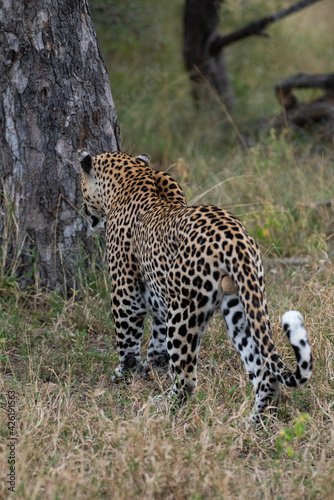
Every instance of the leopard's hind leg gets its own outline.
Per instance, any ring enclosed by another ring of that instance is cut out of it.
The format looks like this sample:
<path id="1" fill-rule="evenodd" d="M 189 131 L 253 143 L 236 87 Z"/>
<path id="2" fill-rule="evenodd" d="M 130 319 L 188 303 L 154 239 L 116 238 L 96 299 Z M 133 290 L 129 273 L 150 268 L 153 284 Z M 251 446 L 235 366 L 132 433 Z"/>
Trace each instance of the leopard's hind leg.
<path id="1" fill-rule="evenodd" d="M 151 336 L 148 349 L 147 361 L 147 365 L 152 368 L 164 367 L 168 366 L 169 358 L 167 350 L 167 346 L 166 333 L 167 329 L 166 324 L 166 315 L 160 315 L 153 311 L 152 329 Z"/>
<path id="2" fill-rule="evenodd" d="M 275 413 L 279 404 L 280 384 L 266 368 L 265 361 L 261 355 L 258 341 L 252 333 L 247 323 L 245 312 L 240 300 L 237 294 L 231 294 L 229 295 L 224 295 L 220 308 L 226 323 L 229 335 L 232 341 L 239 353 L 249 377 L 252 382 L 256 392 L 254 412 L 251 417 L 252 421 L 256 422 L 260 421 L 260 416 L 270 404 Z"/>
<path id="3" fill-rule="evenodd" d="M 147 359 L 145 363 L 145 368 L 148 372 L 150 368 L 154 369 L 160 367 L 164 367 L 168 366 L 169 359 L 167 349 L 167 329 L 166 325 L 167 319 L 167 308 L 163 299 L 156 294 L 152 293 L 147 286 L 144 291 L 144 296 L 147 309 L 152 312 L 152 325 L 150 341 L 148 348 Z"/>
<path id="4" fill-rule="evenodd" d="M 201 340 L 204 330 L 212 315 L 215 308 L 210 305 L 212 298 L 212 291 L 206 292 L 204 288 L 203 292 L 194 290 L 191 297 L 189 292 L 189 296 L 182 296 L 181 289 L 177 295 L 173 293 L 173 297 L 169 301 L 167 321 L 167 349 L 169 357 L 170 370 L 175 382 L 169 396 L 176 396 L 182 401 L 195 392 L 197 381 L 197 363 Z"/>

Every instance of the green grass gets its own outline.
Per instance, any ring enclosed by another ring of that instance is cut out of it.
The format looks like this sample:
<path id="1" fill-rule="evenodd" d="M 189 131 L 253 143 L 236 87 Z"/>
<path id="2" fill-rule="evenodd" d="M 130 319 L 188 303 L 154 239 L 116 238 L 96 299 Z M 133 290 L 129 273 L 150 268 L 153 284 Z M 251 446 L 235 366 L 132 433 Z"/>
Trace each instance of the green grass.
<path id="1" fill-rule="evenodd" d="M 237 98 L 237 107 L 231 126 L 226 126 L 226 113 L 218 98 L 216 113 L 195 110 L 192 101 L 189 80 L 184 68 L 182 57 L 182 16 L 184 1 L 176 0 L 155 8 L 155 3 L 147 1 L 124 2 L 117 19 L 121 22 L 113 29 L 106 23 L 96 25 L 110 75 L 111 87 L 121 127 L 123 150 L 132 153 L 148 153 L 155 168 L 166 169 L 177 178 L 185 189 L 189 202 L 212 203 L 229 208 L 241 218 L 249 230 L 263 246 L 265 253 L 288 255 L 321 251 L 332 250 L 332 226 L 325 220 L 314 211 L 302 208 L 302 204 L 333 199 L 332 145 L 321 140 L 321 129 L 303 133 L 289 129 L 274 130 L 265 119 L 281 112 L 274 94 L 274 86 L 280 80 L 298 72 L 329 72 L 332 62 L 330 49 L 333 26 L 330 1 L 326 0 L 268 28 L 270 39 L 250 38 L 226 48 L 227 61 Z M 253 1 L 246 4 L 225 2 L 221 10 L 221 31 L 226 32 L 232 31 L 259 17 L 290 5 L 289 1 L 271 2 Z M 314 22 L 320 29 L 314 29 Z"/>
<path id="2" fill-rule="evenodd" d="M 322 140 L 320 128 L 304 133 L 285 128 L 276 131 L 261 118 L 281 112 L 272 91 L 276 82 L 297 72 L 331 72 L 333 20 L 331 2 L 327 0 L 268 29 L 271 39 L 250 39 L 227 49 L 226 55 L 238 102 L 231 126 L 227 126 L 223 108 L 217 102 L 217 113 L 195 112 L 181 56 L 183 0 L 157 3 L 148 0 L 109 2 L 110 17 L 98 15 L 96 25 L 109 71 L 112 91 L 121 126 L 124 152 L 150 154 L 154 167 L 170 171 L 184 188 L 190 203 L 215 203 L 237 214 L 260 244 L 265 261 L 269 309 L 275 343 L 287 364 L 294 365 L 294 355 L 280 327 L 280 315 L 291 307 L 302 311 L 314 356 L 314 374 L 305 388 L 292 391 L 283 388 L 278 419 L 259 429 L 238 426 L 252 411 L 254 394 L 238 355 L 226 335 L 222 317 L 215 316 L 206 331 L 200 352 L 198 392 L 175 414 L 165 402 L 154 404 L 151 398 L 169 389 L 170 382 L 163 373 L 145 381 L 134 376 L 115 384 L 110 377 L 117 364 L 115 337 L 109 301 L 110 285 L 105 267 L 100 262 L 105 249 L 88 258 L 84 248 L 78 260 L 79 282 L 69 301 L 51 292 L 43 292 L 36 286 L 27 293 L 20 292 L 15 279 L 15 261 L 0 269 L 0 404 L 5 408 L 7 390 L 15 391 L 18 442 L 16 448 L 16 494 L 9 495 L 4 481 L 0 482 L 0 497 L 27 499 L 125 499 L 136 498 L 181 500 L 188 499 L 330 499 L 334 489 L 334 405 L 334 347 L 333 208 L 311 203 L 334 200 L 333 145 Z M 254 1 L 223 3 L 221 31 L 227 32 L 291 2 Z M 7 413 L 0 412 L 0 470 L 3 478 L 7 472 L 8 446 Z M 143 358 L 148 348 L 150 317 L 143 336 Z M 9 211 L 6 228 L 9 236 L 15 229 Z M 1 262 L 5 264 L 6 246 L 1 249 Z"/>

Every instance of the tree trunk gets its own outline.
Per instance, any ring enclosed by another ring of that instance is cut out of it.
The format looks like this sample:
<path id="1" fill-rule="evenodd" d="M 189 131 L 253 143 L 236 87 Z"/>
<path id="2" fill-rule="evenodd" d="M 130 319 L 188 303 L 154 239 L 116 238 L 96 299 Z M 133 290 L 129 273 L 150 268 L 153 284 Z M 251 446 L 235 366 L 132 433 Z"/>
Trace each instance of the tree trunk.
<path id="1" fill-rule="evenodd" d="M 211 42 L 216 38 L 217 34 L 216 30 L 219 22 L 219 10 L 222 0 L 186 0 L 184 16 L 184 44 L 183 53 L 186 67 L 190 75 L 190 78 L 193 84 L 193 93 L 196 105 L 199 105 L 204 96 L 206 103 L 214 101 L 213 94 L 217 94 L 229 111 L 233 109 L 235 99 L 233 89 L 230 82 L 225 61 L 224 51 L 221 50 L 213 55 L 210 50 Z"/>
<path id="2" fill-rule="evenodd" d="M 80 200 L 79 169 L 76 154 L 78 149 L 84 148 L 93 154 L 120 149 L 119 128 L 106 70 L 88 6 L 87 0 L 2 0 L 0 10 L 0 149 L 1 204 L 0 209 L 0 232 L 3 264 L 14 268 L 22 286 L 31 285 L 38 281 L 41 286 L 56 289 L 71 289 L 75 278 L 79 246 L 86 242 L 88 227 L 76 210 Z"/>
<path id="3" fill-rule="evenodd" d="M 184 16 L 184 42 L 183 53 L 186 67 L 193 85 L 193 95 L 197 108 L 205 95 L 207 106 L 210 95 L 207 88 L 211 88 L 211 98 L 212 91 L 218 95 L 228 110 L 232 112 L 235 102 L 235 98 L 232 86 L 228 75 L 223 48 L 249 36 L 269 36 L 263 31 L 266 27 L 321 0 L 300 0 L 288 8 L 279 11 L 274 14 L 263 17 L 241 29 L 226 35 L 222 35 L 217 32 L 217 27 L 219 23 L 219 7 L 224 0 L 186 0 Z"/>

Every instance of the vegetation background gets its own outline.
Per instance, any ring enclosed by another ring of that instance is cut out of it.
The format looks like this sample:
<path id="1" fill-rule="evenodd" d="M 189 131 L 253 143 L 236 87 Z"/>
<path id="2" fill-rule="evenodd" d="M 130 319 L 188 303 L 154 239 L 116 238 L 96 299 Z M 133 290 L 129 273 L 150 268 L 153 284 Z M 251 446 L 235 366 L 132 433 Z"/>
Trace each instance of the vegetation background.
<path id="1" fill-rule="evenodd" d="M 205 335 L 200 354 L 198 393 L 174 416 L 168 406 L 152 406 L 152 397 L 169 388 L 164 374 L 147 381 L 135 378 L 113 385 L 110 376 L 117 363 L 109 303 L 110 286 L 106 270 L 93 259 L 90 272 L 83 271 L 86 258 L 84 247 L 79 265 L 81 288 L 68 300 L 35 287 L 25 294 L 19 290 L 13 273 L 0 271 L 0 375 L 2 406 L 7 407 L 6 391 L 14 389 L 17 409 L 16 494 L 8 492 L 5 480 L 0 481 L 0 496 L 23 499 L 115 499 L 144 498 L 183 500 L 238 498 L 285 499 L 332 499 L 334 495 L 334 222 L 333 205 L 323 203 L 334 199 L 333 140 L 324 140 L 321 127 L 306 131 L 273 128 L 265 118 L 281 113 L 273 91 L 275 83 L 297 72 L 326 73 L 332 71 L 334 21 L 332 0 L 325 0 L 269 28 L 270 39 L 251 38 L 227 48 L 226 57 L 237 99 L 237 108 L 234 118 L 228 117 L 217 99 L 217 112 L 195 111 L 181 55 L 183 0 L 156 3 L 152 0 L 90 1 L 98 35 L 109 71 L 112 91 L 122 131 L 123 151 L 149 154 L 154 168 L 168 170 L 184 186 L 189 203 L 215 203 L 236 213 L 261 245 L 265 262 L 270 313 L 274 338 L 287 364 L 295 358 L 280 328 L 280 316 L 290 308 L 301 310 L 314 354 L 314 374 L 305 388 L 294 391 L 283 389 L 278 419 L 259 429 L 237 426 L 251 411 L 255 396 L 236 352 L 228 340 L 221 316 L 215 317 Z M 228 32 L 287 5 L 288 1 L 237 0 L 224 2 L 221 11 L 222 31 Z M 7 412 L 0 412 L 0 473 L 6 478 L 8 453 Z M 149 320 L 143 338 L 143 353 L 148 344 Z M 314 91 L 298 93 L 304 100 L 314 96 Z M 8 219 L 8 232 L 13 221 Z"/>

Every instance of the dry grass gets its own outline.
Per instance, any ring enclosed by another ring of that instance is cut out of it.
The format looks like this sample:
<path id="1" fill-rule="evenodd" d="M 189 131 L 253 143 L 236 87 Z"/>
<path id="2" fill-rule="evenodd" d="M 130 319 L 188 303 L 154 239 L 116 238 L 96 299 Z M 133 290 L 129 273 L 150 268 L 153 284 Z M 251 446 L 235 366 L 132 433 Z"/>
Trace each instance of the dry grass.
<path id="1" fill-rule="evenodd" d="M 49 295 L 28 298 L 17 291 L 3 289 L 1 316 L 3 326 L 1 380 L 3 404 L 6 391 L 15 390 L 17 415 L 16 476 L 16 496 L 10 494 L 8 498 L 33 499 L 87 499 L 98 498 L 127 499 L 131 498 L 180 499 L 264 498 L 268 499 L 333 498 L 334 482 L 334 378 L 333 305 L 334 287 L 331 264 L 327 261 L 293 269 L 283 266 L 267 269 L 269 298 L 275 339 L 286 361 L 293 363 L 294 357 L 279 327 L 279 315 L 291 306 L 298 308 L 303 312 L 315 360 L 314 373 L 308 385 L 303 389 L 292 391 L 284 389 L 278 419 L 262 428 L 246 428 L 237 426 L 251 412 L 254 394 L 236 352 L 223 332 L 224 328 L 220 316 L 215 317 L 208 329 L 201 349 L 198 392 L 185 406 L 174 415 L 166 404 L 152 405 L 152 396 L 169 386 L 163 376 L 146 381 L 134 377 L 117 385 L 110 381 L 110 372 L 116 365 L 113 345 L 106 327 L 109 322 L 107 293 L 88 294 L 80 300 L 65 301 Z M 7 415 L 4 410 L 1 414 L 1 433 L 0 460 L 3 478 L 7 470 Z M 0 495 L 7 496 L 6 483 L 1 482 Z M 148 335 L 146 330 L 143 348 L 147 347 Z"/>

